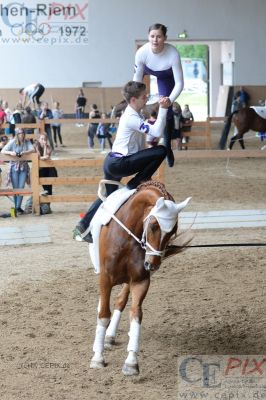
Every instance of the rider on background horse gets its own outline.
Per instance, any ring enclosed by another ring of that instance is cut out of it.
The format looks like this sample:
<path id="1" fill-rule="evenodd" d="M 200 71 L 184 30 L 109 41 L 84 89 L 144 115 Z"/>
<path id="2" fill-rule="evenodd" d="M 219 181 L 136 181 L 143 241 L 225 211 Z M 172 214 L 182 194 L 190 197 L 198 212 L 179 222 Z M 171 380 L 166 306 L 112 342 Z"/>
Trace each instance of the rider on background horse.
<path id="1" fill-rule="evenodd" d="M 136 174 L 127 184 L 128 190 L 135 189 L 141 183 L 149 180 L 159 167 L 166 157 L 167 153 L 166 147 L 162 145 L 150 148 L 145 148 L 146 136 L 148 134 L 155 137 L 159 137 L 162 135 L 166 121 L 167 110 L 169 106 L 169 99 L 166 97 L 161 97 L 159 101 L 159 110 L 156 122 L 152 125 L 146 122 L 141 114 L 141 110 L 145 105 L 148 98 L 145 84 L 141 82 L 130 81 L 123 87 L 123 95 L 126 100 L 128 105 L 120 120 L 115 140 L 113 144 L 112 151 L 106 156 L 103 167 L 105 179 L 119 181 L 123 178 Z M 73 233 L 73 238 L 77 240 L 81 239 L 92 244 L 92 236 L 90 230 L 90 223 L 97 210 L 103 201 L 97 197 L 97 200 L 93 203 L 84 217 L 80 220 Z M 117 189 L 117 185 L 108 184 L 106 187 L 107 196 Z"/>

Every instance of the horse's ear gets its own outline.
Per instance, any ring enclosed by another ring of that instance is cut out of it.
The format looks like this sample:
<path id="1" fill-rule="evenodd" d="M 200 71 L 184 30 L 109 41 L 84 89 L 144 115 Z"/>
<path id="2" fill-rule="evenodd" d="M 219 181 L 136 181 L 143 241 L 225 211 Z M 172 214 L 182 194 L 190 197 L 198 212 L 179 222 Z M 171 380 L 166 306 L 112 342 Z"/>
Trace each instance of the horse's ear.
<path id="1" fill-rule="evenodd" d="M 178 213 L 182 211 L 187 205 L 191 199 L 193 197 L 188 197 L 187 199 L 180 203 L 176 204 L 176 209 Z"/>
<path id="2" fill-rule="evenodd" d="M 156 204 L 156 206 L 158 210 L 164 207 L 165 203 L 165 201 L 164 197 L 159 197 L 161 198 L 157 199 Z"/>

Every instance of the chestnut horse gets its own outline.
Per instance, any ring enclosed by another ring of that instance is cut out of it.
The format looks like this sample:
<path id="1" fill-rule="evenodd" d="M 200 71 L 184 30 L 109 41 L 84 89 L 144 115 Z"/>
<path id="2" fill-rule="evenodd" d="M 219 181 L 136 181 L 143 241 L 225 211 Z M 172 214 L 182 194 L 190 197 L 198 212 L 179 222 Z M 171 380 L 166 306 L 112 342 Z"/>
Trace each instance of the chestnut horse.
<path id="1" fill-rule="evenodd" d="M 178 214 L 187 204 L 190 198 L 179 204 L 175 203 L 173 198 L 166 190 L 162 183 L 154 181 L 149 181 L 140 185 L 132 196 L 120 208 L 115 216 L 119 221 L 112 219 L 108 225 L 102 227 L 100 234 L 100 275 L 99 279 L 100 295 L 95 339 L 93 347 L 94 355 L 91 361 L 90 368 L 101 368 L 106 366 L 103 353 L 105 348 L 110 348 L 115 341 L 115 337 L 121 315 L 127 303 L 130 293 L 132 300 L 130 312 L 130 321 L 129 340 L 127 349 L 128 355 L 122 370 L 125 375 L 137 375 L 139 371 L 137 355 L 139 349 L 140 333 L 142 317 L 142 304 L 149 289 L 151 273 L 159 269 L 162 259 L 181 251 L 191 238 L 180 246 L 171 246 L 167 247 L 171 239 L 175 238 L 178 225 Z M 115 307 L 111 321 L 110 298 L 112 287 L 123 284 L 122 290 L 116 298 Z"/>
<path id="2" fill-rule="evenodd" d="M 233 121 L 238 131 L 236 135 L 232 137 L 230 141 L 229 148 L 231 150 L 235 142 L 239 141 L 241 148 L 245 149 L 244 141 L 243 139 L 243 135 L 250 130 L 258 132 L 266 132 L 266 119 L 259 116 L 253 108 L 244 108 L 240 110 L 233 113 L 229 116 L 224 128 L 220 142 L 219 148 L 224 149 L 231 125 L 231 121 Z"/>

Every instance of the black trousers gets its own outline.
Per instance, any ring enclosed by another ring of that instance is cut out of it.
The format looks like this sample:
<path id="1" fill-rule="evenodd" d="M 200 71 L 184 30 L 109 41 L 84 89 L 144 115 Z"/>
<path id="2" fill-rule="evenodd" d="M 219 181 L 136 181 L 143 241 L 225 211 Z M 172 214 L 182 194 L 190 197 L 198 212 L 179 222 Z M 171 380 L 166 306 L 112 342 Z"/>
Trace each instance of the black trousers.
<path id="1" fill-rule="evenodd" d="M 39 84 L 38 84 L 35 89 L 31 96 L 31 99 L 34 103 L 35 99 L 38 105 L 40 104 L 40 98 L 43 93 L 44 93 L 45 89 L 43 85 Z"/>
<path id="2" fill-rule="evenodd" d="M 52 177 L 56 177 L 58 176 L 57 171 L 55 167 L 48 167 L 46 168 L 40 168 L 39 171 L 39 177 L 43 177 L 45 178 Z M 52 195 L 52 185 L 43 185 L 43 189 L 47 191 L 48 193 L 48 195 Z"/>
<path id="3" fill-rule="evenodd" d="M 58 136 L 60 144 L 62 145 L 63 141 L 62 143 L 61 128 L 61 126 L 52 126 L 53 132 L 54 143 L 57 144 L 57 136 Z"/>
<path id="4" fill-rule="evenodd" d="M 175 124 L 174 123 L 174 115 L 172 115 L 169 117 L 167 116 L 165 129 L 164 130 L 164 144 L 167 150 L 167 154 L 168 156 L 171 151 L 171 141 L 172 135 L 174 131 Z"/>
<path id="5" fill-rule="evenodd" d="M 145 149 L 129 156 L 117 157 L 112 157 L 113 153 L 109 153 L 106 158 L 103 166 L 104 172 L 104 178 L 120 182 L 123 177 L 125 177 L 136 174 L 128 183 L 127 186 L 130 189 L 134 189 L 143 182 L 150 180 L 165 158 L 167 154 L 167 150 L 165 146 L 160 145 L 155 147 Z M 92 219 L 102 202 L 98 197 L 95 202 L 91 206 L 86 214 L 80 222 L 80 223 L 85 230 L 88 228 Z M 117 189 L 117 185 L 106 185 L 106 194 L 108 196 Z"/>

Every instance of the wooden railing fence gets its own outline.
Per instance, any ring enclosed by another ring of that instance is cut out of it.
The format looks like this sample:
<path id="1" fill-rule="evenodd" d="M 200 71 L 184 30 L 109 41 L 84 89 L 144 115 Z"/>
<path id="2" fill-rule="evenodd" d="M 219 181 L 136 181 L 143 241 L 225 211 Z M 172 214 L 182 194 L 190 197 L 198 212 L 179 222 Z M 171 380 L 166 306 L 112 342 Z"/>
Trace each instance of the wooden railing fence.
<path id="1" fill-rule="evenodd" d="M 86 186 L 90 189 L 93 185 L 98 185 L 99 181 L 104 177 L 101 175 L 81 176 L 69 176 L 69 174 L 63 176 L 60 172 L 60 176 L 52 178 L 39 178 L 39 168 L 53 167 L 63 169 L 61 168 L 67 169 L 73 172 L 73 168 L 81 168 L 86 167 L 93 168 L 102 166 L 103 162 L 103 158 L 93 159 L 67 159 L 40 161 L 36 153 L 23 156 L 17 160 L 27 160 L 31 162 L 31 189 L 33 201 L 33 213 L 40 214 L 40 203 L 55 202 L 66 203 L 73 202 L 90 202 L 95 200 L 97 196 L 95 188 L 90 193 L 90 190 L 84 194 L 78 194 L 74 191 L 70 194 L 56 194 L 45 196 L 40 195 L 40 186 L 43 185 L 64 186 Z M 164 165 L 162 165 L 154 176 L 154 179 L 164 182 Z M 0 160 L 5 161 L 14 160 L 14 157 L 4 155 L 0 153 Z M 13 194 L 19 194 L 19 190 L 13 190 Z M 125 184 L 130 178 L 121 180 Z M 21 194 L 25 193 L 25 189 L 20 189 Z M 12 196 L 12 188 L 8 191 Z M 6 191 L 1 193 L 5 196 Z"/>

